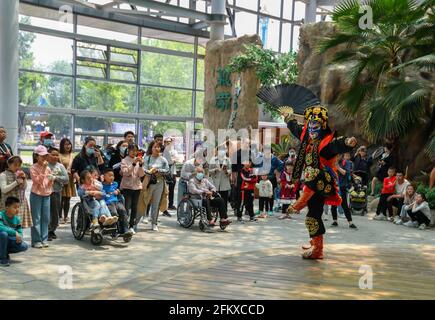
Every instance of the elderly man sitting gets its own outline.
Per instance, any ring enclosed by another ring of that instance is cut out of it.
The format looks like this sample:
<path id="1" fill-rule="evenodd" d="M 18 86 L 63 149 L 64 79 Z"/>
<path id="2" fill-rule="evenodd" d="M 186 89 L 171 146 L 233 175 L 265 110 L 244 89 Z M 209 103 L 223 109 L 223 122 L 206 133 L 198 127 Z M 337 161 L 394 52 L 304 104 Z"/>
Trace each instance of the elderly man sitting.
<path id="1" fill-rule="evenodd" d="M 228 218 L 227 213 L 227 209 L 224 200 L 221 198 L 216 198 L 212 199 L 213 194 L 217 191 L 215 187 L 207 178 L 204 178 L 204 169 L 199 166 L 195 168 L 195 173 L 194 177 L 189 180 L 188 185 L 188 192 L 193 195 L 206 195 L 206 199 L 203 198 L 202 205 L 208 208 L 207 200 L 209 202 L 210 206 L 218 209 L 221 224 L 226 225 L 232 222 Z M 211 226 L 214 226 L 216 222 L 211 215 L 208 209 L 207 212 L 207 218 Z"/>

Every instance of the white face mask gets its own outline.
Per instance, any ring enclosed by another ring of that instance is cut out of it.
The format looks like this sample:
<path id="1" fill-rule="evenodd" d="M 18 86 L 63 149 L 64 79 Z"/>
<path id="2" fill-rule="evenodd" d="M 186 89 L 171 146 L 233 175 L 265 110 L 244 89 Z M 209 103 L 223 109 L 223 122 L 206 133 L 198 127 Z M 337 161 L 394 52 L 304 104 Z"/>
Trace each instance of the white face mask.
<path id="1" fill-rule="evenodd" d="M 219 150 L 218 153 L 218 158 L 222 159 L 222 158 L 226 157 L 226 150 Z"/>

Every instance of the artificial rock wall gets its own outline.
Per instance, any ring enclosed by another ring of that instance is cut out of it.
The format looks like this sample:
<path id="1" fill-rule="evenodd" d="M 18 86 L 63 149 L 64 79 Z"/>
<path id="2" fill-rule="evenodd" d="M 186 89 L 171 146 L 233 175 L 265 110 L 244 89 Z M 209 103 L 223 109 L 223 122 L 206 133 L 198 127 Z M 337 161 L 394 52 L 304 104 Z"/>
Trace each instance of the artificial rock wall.
<path id="1" fill-rule="evenodd" d="M 351 66 L 350 64 L 329 64 L 335 53 L 344 48 L 339 46 L 321 55 L 317 53 L 316 47 L 321 39 L 334 33 L 337 30 L 333 23 L 329 22 L 317 22 L 319 23 L 303 25 L 300 30 L 299 43 L 299 48 L 297 60 L 299 73 L 297 83 L 307 87 L 313 91 L 321 100 L 322 104 L 327 105 L 329 110 L 331 128 L 337 130 L 339 135 L 354 136 L 358 138 L 358 145 L 365 145 L 369 146 L 369 151 L 373 150 L 375 146 L 370 146 L 366 137 L 363 132 L 360 117 L 356 117 L 356 121 L 347 118 L 337 110 L 336 104 L 340 93 L 349 88 L 349 83 L 346 79 L 346 74 L 348 73 Z M 434 130 L 434 112 L 428 112 L 427 116 L 401 143 L 400 149 L 398 153 L 403 160 L 403 164 L 408 165 L 408 175 L 411 177 L 419 176 L 421 170 L 430 172 L 433 165 L 428 157 L 424 152 L 424 148 L 427 142 L 431 128 Z"/>
<path id="2" fill-rule="evenodd" d="M 235 74 L 228 75 L 228 81 L 222 81 L 222 74 L 218 75 L 226 65 L 230 62 L 231 58 L 243 52 L 243 45 L 253 43 L 261 44 L 260 38 L 256 35 L 246 35 L 238 38 L 220 41 L 209 41 L 206 46 L 205 67 L 205 82 L 204 115 L 203 119 L 205 128 L 211 129 L 215 134 L 217 139 L 218 129 L 227 129 L 229 125 L 237 131 L 242 128 L 249 128 L 250 126 L 254 129 L 258 128 L 258 110 L 256 94 L 260 84 L 257 78 L 254 70 L 246 70 L 239 75 Z M 233 116 L 233 120 L 229 119 Z M 237 109 L 235 113 L 235 106 Z"/>

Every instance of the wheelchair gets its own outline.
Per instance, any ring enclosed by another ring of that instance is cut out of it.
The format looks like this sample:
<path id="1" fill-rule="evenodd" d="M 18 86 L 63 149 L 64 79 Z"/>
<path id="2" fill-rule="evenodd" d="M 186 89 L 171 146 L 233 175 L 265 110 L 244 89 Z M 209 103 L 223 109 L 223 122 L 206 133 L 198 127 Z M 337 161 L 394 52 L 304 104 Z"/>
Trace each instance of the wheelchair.
<path id="1" fill-rule="evenodd" d="M 78 240 L 82 240 L 85 235 L 90 235 L 90 240 L 93 245 L 99 245 L 103 242 L 104 236 L 110 236 L 110 238 L 114 240 L 118 238 L 119 234 L 119 222 L 111 226 L 103 226 L 100 222 L 100 228 L 99 232 L 95 232 L 94 228 L 91 228 L 92 220 L 92 216 L 90 212 L 90 209 L 87 205 L 84 198 L 81 198 L 79 202 L 75 204 L 72 210 L 71 215 L 71 227 L 74 238 Z M 123 235 L 122 237 L 124 242 L 127 243 L 131 241 L 132 235 Z M 123 197 L 119 195 L 120 201 L 123 201 Z"/>
<path id="2" fill-rule="evenodd" d="M 215 226 L 210 225 L 207 216 L 207 207 L 202 205 L 202 200 L 207 198 L 203 195 L 194 195 L 187 193 L 185 193 L 177 208 L 177 220 L 180 225 L 184 228 L 190 228 L 194 223 L 195 219 L 199 218 L 199 227 L 202 232 L 206 232 Z M 218 209 L 213 207 L 209 206 L 209 209 L 213 219 L 216 221 L 219 216 Z M 229 224 L 224 224 L 219 221 L 219 226 L 221 230 L 225 230 Z M 215 192 L 213 195 L 214 198 L 220 198 L 219 194 Z"/>

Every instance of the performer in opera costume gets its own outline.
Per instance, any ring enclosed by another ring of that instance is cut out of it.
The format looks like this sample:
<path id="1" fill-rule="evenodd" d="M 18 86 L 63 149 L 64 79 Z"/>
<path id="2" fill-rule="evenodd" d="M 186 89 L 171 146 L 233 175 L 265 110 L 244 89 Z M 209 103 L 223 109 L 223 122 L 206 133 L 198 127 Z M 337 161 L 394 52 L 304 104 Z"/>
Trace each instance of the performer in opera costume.
<path id="1" fill-rule="evenodd" d="M 305 220 L 305 224 L 311 238 L 309 246 L 303 246 L 304 251 L 302 257 L 308 259 L 323 259 L 323 236 L 325 232 L 325 228 L 322 220 L 323 208 L 324 204 L 338 206 L 340 205 L 342 200 L 338 192 L 338 180 L 336 164 L 338 154 L 349 152 L 355 147 L 357 142 L 355 138 L 336 137 L 336 133 L 332 131 L 328 126 L 328 113 L 326 108 L 318 105 L 309 107 L 304 112 L 305 123 L 303 126 L 298 124 L 296 120 L 290 119 L 289 115 L 282 113 L 286 118 L 287 125 L 293 135 L 298 138 L 301 142 L 293 175 L 293 181 L 298 181 L 303 174 L 304 182 L 303 193 L 296 203 L 288 208 L 288 213 L 298 212 L 306 206 L 308 206 L 308 212 Z"/>
<path id="2" fill-rule="evenodd" d="M 294 84 L 284 84 L 272 87 L 262 87 L 256 95 L 283 116 L 291 133 L 301 142 L 292 176 L 292 183 L 303 180 L 304 184 L 303 192 L 297 202 L 287 208 L 289 213 L 296 213 L 308 205 L 308 211 L 305 223 L 311 238 L 310 245 L 304 246 L 303 258 L 310 259 L 323 259 L 323 236 L 325 229 L 322 218 L 324 204 L 337 206 L 341 204 L 338 188 L 338 178 L 336 164 L 338 155 L 350 151 L 355 147 L 357 142 L 355 138 L 336 137 L 336 133 L 331 130 L 328 125 L 328 112 L 326 108 L 320 105 L 320 101 L 316 95 L 308 89 L 302 86 Z M 296 120 L 292 118 L 293 113 L 304 114 L 305 125 L 299 125 Z"/>

